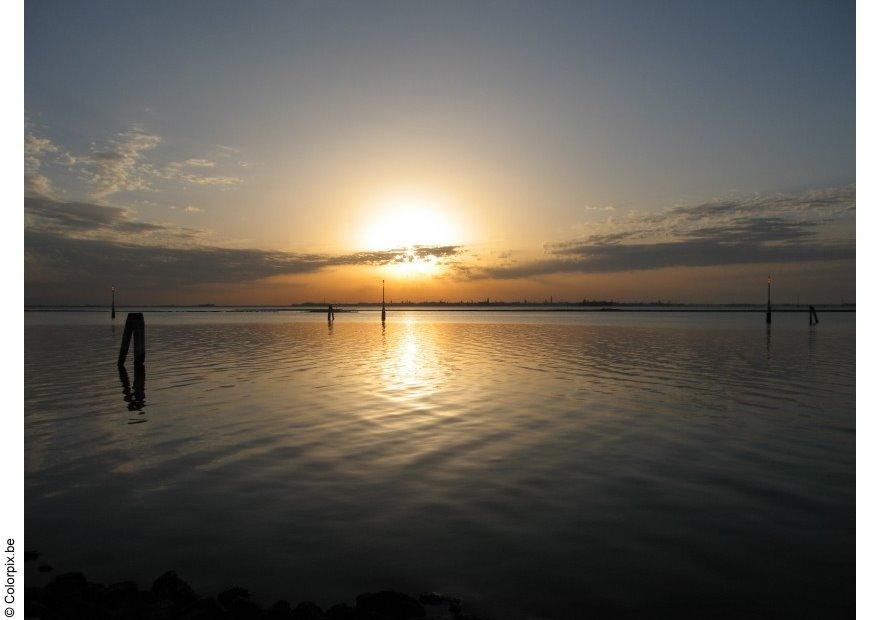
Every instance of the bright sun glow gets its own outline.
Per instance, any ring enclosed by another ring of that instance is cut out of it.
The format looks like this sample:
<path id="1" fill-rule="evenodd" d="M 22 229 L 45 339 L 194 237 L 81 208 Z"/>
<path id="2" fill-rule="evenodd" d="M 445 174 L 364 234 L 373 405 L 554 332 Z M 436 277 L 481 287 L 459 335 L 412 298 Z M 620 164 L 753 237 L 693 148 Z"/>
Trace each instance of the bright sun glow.
<path id="1" fill-rule="evenodd" d="M 364 242 L 368 250 L 382 250 L 412 247 L 418 245 L 449 245 L 457 243 L 456 232 L 446 215 L 438 209 L 423 201 L 406 201 L 393 204 L 379 212 L 365 235 Z"/>
<path id="2" fill-rule="evenodd" d="M 406 250 L 406 258 L 387 267 L 392 272 L 398 275 L 422 275 L 435 273 L 440 270 L 439 261 L 432 256 L 417 255 L 415 251 L 416 246 L 441 246 L 459 244 L 459 240 L 456 228 L 444 212 L 434 205 L 422 200 L 404 199 L 391 202 L 375 215 L 371 224 L 365 227 L 366 232 L 362 240 L 366 250 Z"/>

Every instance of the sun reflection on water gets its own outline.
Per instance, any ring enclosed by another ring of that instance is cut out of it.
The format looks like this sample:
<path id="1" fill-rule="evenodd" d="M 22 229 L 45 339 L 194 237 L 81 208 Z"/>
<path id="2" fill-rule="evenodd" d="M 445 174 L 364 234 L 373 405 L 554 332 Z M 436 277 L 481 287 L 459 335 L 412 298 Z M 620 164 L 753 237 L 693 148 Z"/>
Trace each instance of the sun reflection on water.
<path id="1" fill-rule="evenodd" d="M 406 413 L 411 407 L 420 410 L 430 410 L 429 397 L 436 393 L 443 381 L 443 371 L 438 350 L 435 332 L 429 324 L 421 323 L 407 316 L 402 322 L 389 324 L 385 336 L 380 378 L 382 391 L 387 398 L 402 407 L 398 409 L 398 413 Z"/>

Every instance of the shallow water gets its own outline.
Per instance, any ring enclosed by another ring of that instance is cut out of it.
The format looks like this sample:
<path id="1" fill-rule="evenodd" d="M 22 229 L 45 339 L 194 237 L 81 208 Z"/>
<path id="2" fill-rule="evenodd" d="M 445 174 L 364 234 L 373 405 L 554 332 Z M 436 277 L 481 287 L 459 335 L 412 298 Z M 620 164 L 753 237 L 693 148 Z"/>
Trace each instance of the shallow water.
<path id="1" fill-rule="evenodd" d="M 330 329 L 321 315 L 306 313 L 186 313 L 146 314 L 148 351 L 145 377 L 121 377 L 114 363 L 123 325 L 110 326 L 105 313 L 28 312 L 25 329 L 26 544 L 59 572 L 78 570 L 97 581 L 137 580 L 144 585 L 171 567 L 205 594 L 237 583 L 265 603 L 281 597 L 332 604 L 366 590 L 441 591 L 463 597 L 467 608 L 496 618 L 683 615 L 716 617 L 740 615 L 839 616 L 853 612 L 855 542 L 855 314 L 824 313 L 817 329 L 809 329 L 805 314 L 778 314 L 768 332 L 760 314 L 397 312 L 382 329 L 375 313 L 340 314 Z"/>

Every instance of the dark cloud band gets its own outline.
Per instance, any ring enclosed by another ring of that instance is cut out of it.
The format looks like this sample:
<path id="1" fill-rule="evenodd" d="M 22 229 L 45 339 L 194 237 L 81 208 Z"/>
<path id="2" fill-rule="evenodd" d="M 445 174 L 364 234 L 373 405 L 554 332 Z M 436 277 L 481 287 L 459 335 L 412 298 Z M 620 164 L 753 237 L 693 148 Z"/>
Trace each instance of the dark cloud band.
<path id="1" fill-rule="evenodd" d="M 855 258 L 854 223 L 855 187 L 849 186 L 797 194 L 716 201 L 694 206 L 674 208 L 663 212 L 632 217 L 613 224 L 611 229 L 576 240 L 545 244 L 548 257 L 538 260 L 459 270 L 468 279 L 516 279 L 560 273 L 607 273 L 658 269 L 672 267 L 705 267 L 725 265 L 850 260 Z"/>
<path id="2" fill-rule="evenodd" d="M 166 289 L 208 283 L 238 283 L 278 276 L 310 273 L 336 266 L 363 265 L 376 266 L 422 259 L 442 259 L 458 255 L 463 249 L 459 246 L 423 246 L 341 254 L 311 254 L 239 248 L 229 248 L 190 243 L 200 231 L 133 220 L 125 209 L 85 203 L 63 203 L 44 198 L 27 198 L 25 202 L 26 221 L 25 240 L 25 272 L 27 284 L 78 281 L 85 286 L 101 283 L 134 280 L 144 288 Z"/>

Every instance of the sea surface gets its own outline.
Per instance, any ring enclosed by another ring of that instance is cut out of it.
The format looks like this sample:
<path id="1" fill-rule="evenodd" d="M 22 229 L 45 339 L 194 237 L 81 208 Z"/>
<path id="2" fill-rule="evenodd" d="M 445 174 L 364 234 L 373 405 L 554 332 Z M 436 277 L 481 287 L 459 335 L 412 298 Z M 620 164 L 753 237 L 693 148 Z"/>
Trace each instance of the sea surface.
<path id="1" fill-rule="evenodd" d="M 125 312 L 112 323 L 106 311 L 25 313 L 25 473 L 26 547 L 42 555 L 27 567 L 29 586 L 71 570 L 98 581 L 136 580 L 143 586 L 173 568 L 200 593 L 214 594 L 231 585 L 246 586 L 260 602 L 313 600 L 325 607 L 369 590 L 436 591 L 462 597 L 466 610 L 495 618 L 670 617 L 850 617 L 855 605 L 855 313 L 823 313 L 813 329 L 804 313 L 776 313 L 768 330 L 761 313 L 390 311 L 384 327 L 375 311 L 339 314 L 331 326 L 323 314 L 304 312 L 146 312 L 147 356 L 144 374 L 116 367 Z M 55 568 L 48 576 L 33 569 L 44 562 Z"/>

